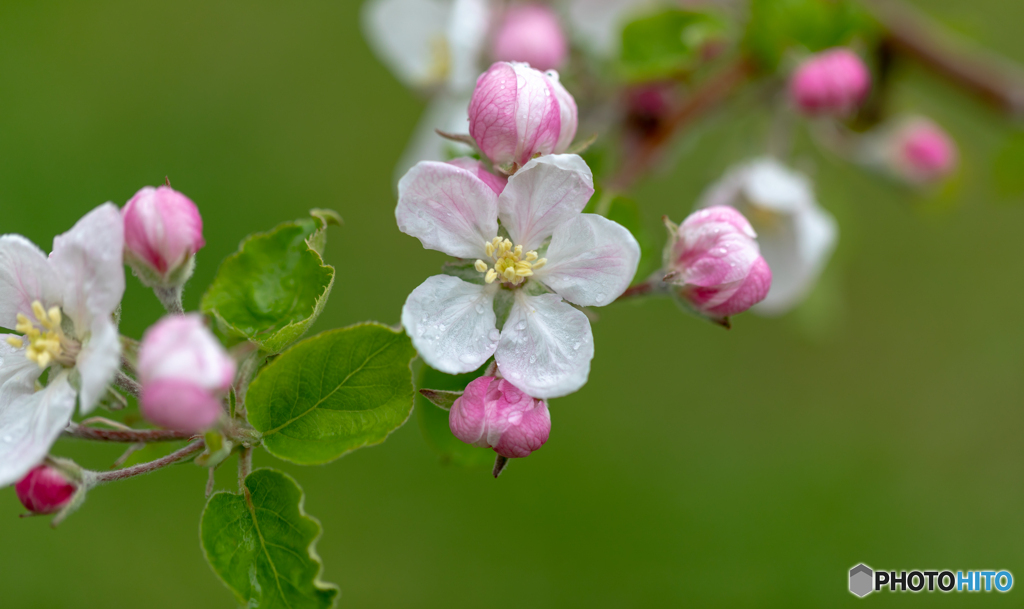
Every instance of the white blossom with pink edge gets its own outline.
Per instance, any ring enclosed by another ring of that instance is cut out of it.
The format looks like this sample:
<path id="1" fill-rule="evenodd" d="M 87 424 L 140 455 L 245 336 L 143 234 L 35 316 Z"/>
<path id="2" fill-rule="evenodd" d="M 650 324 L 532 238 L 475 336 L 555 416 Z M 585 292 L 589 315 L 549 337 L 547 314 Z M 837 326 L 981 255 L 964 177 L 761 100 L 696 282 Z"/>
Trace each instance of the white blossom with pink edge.
<path id="1" fill-rule="evenodd" d="M 0 236 L 0 326 L 14 328 L 18 334 L 5 335 L 0 343 L 0 487 L 15 483 L 41 462 L 72 417 L 77 397 L 81 413 L 92 412 L 111 382 L 120 364 L 120 343 L 113 315 L 120 303 L 125 287 L 123 263 L 123 226 L 118 208 L 109 202 L 87 213 L 71 230 L 55 238 L 53 250 L 49 257 L 27 239 L 18 235 Z M 47 386 L 38 389 L 37 382 L 48 369 Z"/>
<path id="2" fill-rule="evenodd" d="M 530 396 L 544 399 L 568 395 L 586 384 L 594 349 L 590 324 L 585 314 L 565 301 L 581 306 L 602 306 L 614 301 L 629 285 L 637 269 L 641 250 L 629 230 L 601 216 L 581 213 L 593 193 L 593 177 L 585 162 L 577 155 L 551 155 L 533 159 L 509 179 L 500 196 L 472 172 L 450 164 L 419 162 L 400 182 L 396 217 L 400 230 L 419 239 L 424 247 L 474 262 L 473 282 L 447 275 L 432 276 L 412 292 L 403 307 L 402 322 L 425 363 L 449 375 L 476 370 L 493 355 L 503 376 Z M 499 328 L 495 301 L 510 304 L 503 327 Z"/>
<path id="3" fill-rule="evenodd" d="M 781 315 L 800 303 L 813 287 L 833 252 L 838 236 L 838 226 L 834 217 L 817 203 L 810 181 L 803 175 L 787 168 L 772 158 L 762 158 L 731 168 L 724 177 L 705 192 L 698 204 L 700 208 L 726 205 L 736 208 L 750 223 L 757 235 L 760 252 L 771 271 L 771 286 L 765 299 L 751 309 L 763 315 Z"/>
<path id="4" fill-rule="evenodd" d="M 199 432 L 212 426 L 224 412 L 222 398 L 232 384 L 236 371 L 236 363 L 207 328 L 202 316 L 197 314 L 167 315 L 145 333 L 139 352 L 138 371 L 142 389 L 140 404 L 143 414 L 151 421 L 163 427 L 188 432 Z"/>

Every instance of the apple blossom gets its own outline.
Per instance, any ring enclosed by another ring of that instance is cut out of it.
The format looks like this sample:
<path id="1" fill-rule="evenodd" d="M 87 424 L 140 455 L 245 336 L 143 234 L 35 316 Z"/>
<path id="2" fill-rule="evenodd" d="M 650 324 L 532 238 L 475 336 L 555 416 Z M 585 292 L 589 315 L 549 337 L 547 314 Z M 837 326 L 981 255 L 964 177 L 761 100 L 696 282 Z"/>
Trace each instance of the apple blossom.
<path id="1" fill-rule="evenodd" d="M 835 246 L 838 230 L 834 217 L 818 205 L 807 177 L 788 169 L 773 159 L 763 158 L 733 168 L 717 183 L 707 189 L 697 207 L 731 206 L 741 212 L 756 232 L 761 254 L 771 270 L 771 286 L 766 297 L 752 309 L 766 315 L 782 314 L 801 302 L 813 286 L 826 264 Z"/>
<path id="2" fill-rule="evenodd" d="M 467 170 L 474 174 L 497 194 L 501 194 L 507 184 L 507 177 L 491 173 L 481 161 L 468 157 L 459 157 L 448 162 L 450 164 Z"/>
<path id="3" fill-rule="evenodd" d="M 474 371 L 493 355 L 503 377 L 521 390 L 540 399 L 570 394 L 585 384 L 594 350 L 590 325 L 586 315 L 562 299 L 583 307 L 610 304 L 627 288 L 636 271 L 640 255 L 639 245 L 627 229 L 601 216 L 580 213 L 593 193 L 593 177 L 587 165 L 577 155 L 551 155 L 533 159 L 509 179 L 500 196 L 470 171 L 446 163 L 420 162 L 400 181 L 396 220 L 401 231 L 419 239 L 424 247 L 476 262 L 457 277 L 445 274 L 430 277 L 410 294 L 402 310 L 402 323 L 427 365 L 449 374 Z M 508 237 L 499 236 L 499 220 Z"/>
<path id="4" fill-rule="evenodd" d="M 791 78 L 789 88 L 791 97 L 797 108 L 808 115 L 844 115 L 855 109 L 865 98 L 870 88 L 870 74 L 863 62 L 854 52 L 845 48 L 836 48 L 815 55 L 807 59 L 796 69 Z"/>
<path id="5" fill-rule="evenodd" d="M 57 512 L 71 501 L 77 487 L 55 468 L 47 465 L 40 465 L 31 470 L 15 486 L 16 493 L 23 506 L 33 514 L 39 515 L 52 514 Z"/>
<path id="6" fill-rule="evenodd" d="M 182 286 L 192 274 L 195 253 L 205 245 L 202 233 L 203 226 L 201 217 L 196 206 L 189 198 L 167 186 L 143 188 L 131 198 L 122 210 L 124 225 L 125 259 L 143 282 L 152 287 Z"/>
<path id="7" fill-rule="evenodd" d="M 207 328 L 201 315 L 195 314 L 166 316 L 145 332 L 140 350 L 138 368 L 142 391 L 140 403 L 143 414 L 151 421 L 163 427 L 188 432 L 196 432 L 211 427 L 223 413 L 222 398 L 232 384 L 236 370 L 235 362 Z"/>
<path id="8" fill-rule="evenodd" d="M 955 143 L 942 128 L 928 119 L 919 117 L 906 120 L 892 132 L 887 143 L 890 169 L 898 176 L 913 184 L 923 184 L 937 181 L 949 175 L 957 164 L 957 151 Z"/>
<path id="9" fill-rule="evenodd" d="M 48 256 L 21 235 L 0 236 L 0 326 L 14 328 L 17 334 L 3 336 L 0 345 L 0 487 L 14 483 L 40 463 L 71 418 L 77 399 L 81 413 L 92 412 L 112 381 L 120 363 L 120 343 L 113 315 L 120 303 L 125 287 L 123 264 L 123 226 L 118 208 L 109 202 L 87 213 L 71 230 L 55 238 L 52 253 Z M 48 371 L 46 387 L 37 390 L 37 383 L 44 371 Z"/>
<path id="10" fill-rule="evenodd" d="M 512 5 L 503 14 L 493 41 L 493 58 L 499 61 L 514 61 L 525 62 L 540 70 L 555 69 L 561 67 L 568 54 L 568 45 L 557 15 L 550 7 L 539 4 Z"/>
<path id="11" fill-rule="evenodd" d="M 548 439 L 551 426 L 550 415 L 545 401 L 530 397 L 506 380 L 484 375 L 472 381 L 450 409 L 449 420 L 452 433 L 462 441 L 479 447 L 490 448 L 503 457 L 512 458 L 525 457 L 540 448 Z"/>
<path id="12" fill-rule="evenodd" d="M 716 206 L 694 212 L 678 227 L 670 224 L 670 241 L 666 249 L 667 274 L 664 281 L 680 287 L 679 294 L 699 312 L 714 318 L 722 318 L 743 312 L 764 299 L 768 293 L 772 278 L 771 270 L 760 254 L 755 232 L 748 221 L 736 209 L 726 206 Z"/>
<path id="13" fill-rule="evenodd" d="M 496 62 L 478 80 L 469 107 L 470 133 L 483 153 L 496 165 L 517 167 L 525 165 L 530 159 L 540 155 L 564 153 L 569 148 L 575 135 L 578 121 L 576 104 L 572 97 L 559 82 L 557 73 L 553 71 L 542 72 L 522 63 Z"/>

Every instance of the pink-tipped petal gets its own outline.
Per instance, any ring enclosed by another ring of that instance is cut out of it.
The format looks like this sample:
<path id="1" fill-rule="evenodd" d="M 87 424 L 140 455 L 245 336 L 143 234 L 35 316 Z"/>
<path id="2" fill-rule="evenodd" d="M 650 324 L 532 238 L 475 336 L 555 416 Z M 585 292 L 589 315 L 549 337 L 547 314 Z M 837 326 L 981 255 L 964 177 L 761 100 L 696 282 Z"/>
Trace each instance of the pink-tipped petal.
<path id="1" fill-rule="evenodd" d="M 525 251 L 537 249 L 562 224 L 575 218 L 584 208 L 594 192 L 593 176 L 587 164 L 578 155 L 548 155 L 531 160 L 511 178 L 498 200 L 500 218 L 514 243 L 523 245 Z"/>
<path id="2" fill-rule="evenodd" d="M 202 219 L 196 206 L 189 198 L 167 186 L 145 187 L 130 199 L 122 211 L 125 234 L 125 247 L 135 262 L 146 264 L 156 273 L 162 276 L 170 275 L 205 245 Z"/>
<path id="3" fill-rule="evenodd" d="M 524 458 L 541 447 L 548 439 L 550 432 L 550 416 L 545 402 L 530 396 L 506 380 L 488 376 L 476 378 L 469 384 L 461 397 L 454 404 L 449 415 L 450 428 L 454 435 L 468 444 L 493 449 L 499 454 L 508 458 Z"/>
<path id="4" fill-rule="evenodd" d="M 475 175 L 488 186 L 493 190 L 496 195 L 500 195 L 507 184 L 508 179 L 506 176 L 496 175 L 488 171 L 484 163 L 476 159 L 469 157 L 460 157 L 447 162 L 450 164 L 466 170 Z"/>
<path id="5" fill-rule="evenodd" d="M 558 15 L 548 6 L 537 4 L 511 6 L 505 13 L 494 37 L 493 55 L 496 60 L 507 62 L 524 62 L 539 70 L 557 69 L 565 61 L 568 51 L 568 43 L 560 25 Z"/>
<path id="6" fill-rule="evenodd" d="M 144 385 L 140 401 L 141 413 L 150 421 L 164 428 L 185 432 L 199 432 L 211 427 L 224 411 L 221 400 L 213 395 L 206 389 L 186 380 L 171 378 L 149 382 Z"/>

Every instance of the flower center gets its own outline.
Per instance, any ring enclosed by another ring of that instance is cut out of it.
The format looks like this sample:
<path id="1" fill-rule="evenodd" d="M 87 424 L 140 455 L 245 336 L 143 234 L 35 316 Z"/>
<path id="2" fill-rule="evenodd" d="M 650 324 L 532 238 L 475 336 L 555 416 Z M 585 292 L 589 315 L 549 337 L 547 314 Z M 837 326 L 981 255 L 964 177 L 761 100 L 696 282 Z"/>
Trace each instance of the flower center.
<path id="1" fill-rule="evenodd" d="M 67 366 L 73 365 L 80 346 L 77 342 L 65 335 L 61 326 L 62 316 L 59 307 L 52 307 L 47 311 L 38 299 L 31 304 L 34 321 L 22 313 L 18 313 L 15 331 L 24 334 L 23 338 L 11 336 L 7 338 L 7 343 L 16 348 L 26 347 L 26 355 L 28 359 L 37 363 L 42 369 L 54 362 Z"/>
<path id="2" fill-rule="evenodd" d="M 485 243 L 485 248 L 488 256 L 493 262 L 493 267 L 483 260 L 476 260 L 474 267 L 478 272 L 484 273 L 486 283 L 490 284 L 499 279 L 508 286 L 519 286 L 529 277 L 533 275 L 533 271 L 542 268 L 547 262 L 546 258 L 538 258 L 537 251 L 530 251 L 523 254 L 523 245 L 514 245 L 510 240 L 496 237 L 490 242 Z"/>

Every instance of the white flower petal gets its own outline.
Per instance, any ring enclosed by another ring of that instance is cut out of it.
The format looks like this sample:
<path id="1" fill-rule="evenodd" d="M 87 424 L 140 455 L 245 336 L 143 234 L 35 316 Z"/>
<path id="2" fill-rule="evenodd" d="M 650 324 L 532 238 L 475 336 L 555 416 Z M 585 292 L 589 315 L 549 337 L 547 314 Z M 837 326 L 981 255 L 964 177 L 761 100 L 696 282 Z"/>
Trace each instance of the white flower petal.
<path id="1" fill-rule="evenodd" d="M 490 9 L 488 0 L 454 0 L 447 28 L 447 36 L 450 53 L 450 68 L 449 85 L 452 91 L 472 91 L 477 78 L 483 72 L 480 60 L 490 25 Z"/>
<path id="2" fill-rule="evenodd" d="M 581 306 L 597 306 L 609 304 L 625 291 L 635 276 L 640 257 L 640 249 L 636 240 L 629 231 L 617 223 L 595 214 L 582 214 L 556 228 L 545 256 L 549 263 L 534 273 L 534 278 L 542 282 L 567 300 Z"/>
<path id="3" fill-rule="evenodd" d="M 501 334 L 495 357 L 501 374 L 515 386 L 533 397 L 545 399 L 565 396 L 578 390 L 586 383 L 594 353 L 593 338 L 589 322 L 585 314 L 564 302 L 555 293 L 529 297 L 520 289 L 516 294 L 513 306 Z"/>
<path id="4" fill-rule="evenodd" d="M 437 370 L 450 374 L 457 374 L 476 370 L 494 354 L 499 338 L 493 304 L 497 285 L 483 286 L 469 283 L 449 275 L 437 275 L 429 278 L 409 295 L 402 309 L 402 323 L 417 350 L 426 363 Z"/>
<path id="5" fill-rule="evenodd" d="M 6 404 L 20 396 L 34 393 L 36 380 L 41 376 L 42 372 L 37 363 L 27 358 L 24 349 L 14 349 L 6 340 L 11 337 L 21 338 L 14 335 L 0 334 L 0 404 Z"/>
<path id="6" fill-rule="evenodd" d="M 432 100 L 421 117 L 408 144 L 395 168 L 395 178 L 396 183 L 419 161 L 446 161 L 453 158 L 470 154 L 473 150 L 470 146 L 443 138 L 436 133 L 437 129 L 450 133 L 461 134 L 468 133 L 468 108 L 471 98 L 467 95 L 456 95 L 441 93 Z"/>
<path id="7" fill-rule="evenodd" d="M 531 160 L 510 178 L 506 187 L 498 199 L 499 217 L 514 243 L 522 245 L 528 251 L 538 248 L 554 231 L 559 225 L 572 219 L 581 212 L 594 192 L 592 171 L 578 155 L 563 154 L 542 156 Z"/>
<path id="8" fill-rule="evenodd" d="M 757 312 L 769 316 L 783 314 L 801 302 L 813 287 L 834 250 L 838 234 L 838 226 L 833 216 L 821 208 L 815 206 L 806 208 L 789 217 L 787 221 L 779 226 L 759 228 L 755 227 L 759 234 L 758 240 L 762 255 L 772 271 L 771 287 L 765 299 L 752 308 Z"/>
<path id="9" fill-rule="evenodd" d="M 415 87 L 428 86 L 442 81 L 448 76 L 450 51 L 447 39 L 447 29 L 452 9 L 451 3 L 440 0 L 374 0 L 366 4 L 362 13 L 362 20 L 365 37 L 373 50 L 404 84 Z"/>
<path id="10" fill-rule="evenodd" d="M 0 401 L 0 488 L 15 483 L 42 461 L 71 418 L 75 404 L 75 392 L 68 381 L 68 373 L 64 372 L 53 378 L 45 389 L 33 393 L 23 394 L 10 401 Z"/>
<path id="11" fill-rule="evenodd" d="M 108 315 L 92 319 L 91 336 L 77 356 L 75 366 L 80 374 L 80 412 L 85 415 L 93 410 L 106 391 L 120 365 L 120 342 L 117 329 Z"/>
<path id="12" fill-rule="evenodd" d="M 30 304 L 38 299 L 47 308 L 60 305 L 63 295 L 61 279 L 51 267 L 45 254 L 35 245 L 20 235 L 5 235 L 0 238 L 0 326 L 12 329 L 17 325 L 16 317 L 18 313 L 23 313 L 34 319 Z"/>
<path id="13" fill-rule="evenodd" d="M 437 250 L 458 258 L 481 258 L 486 256 L 484 245 L 497 235 L 497 196 L 492 189 L 471 172 L 447 163 L 421 162 L 411 169 L 399 183 L 399 197 L 395 213 L 399 230 L 420 240 L 425 248 Z"/>
<path id="14" fill-rule="evenodd" d="M 70 231 L 55 237 L 53 251 L 50 256 L 50 263 L 62 278 L 64 293 L 62 307 L 65 314 L 74 322 L 79 339 L 84 339 L 83 334 L 92 326 L 91 320 L 98 317 L 110 317 L 120 304 L 125 288 L 123 261 L 124 237 L 123 222 L 118 207 L 111 203 L 106 203 L 92 210 L 77 222 Z"/>

